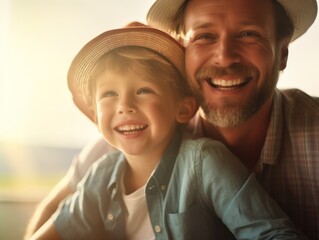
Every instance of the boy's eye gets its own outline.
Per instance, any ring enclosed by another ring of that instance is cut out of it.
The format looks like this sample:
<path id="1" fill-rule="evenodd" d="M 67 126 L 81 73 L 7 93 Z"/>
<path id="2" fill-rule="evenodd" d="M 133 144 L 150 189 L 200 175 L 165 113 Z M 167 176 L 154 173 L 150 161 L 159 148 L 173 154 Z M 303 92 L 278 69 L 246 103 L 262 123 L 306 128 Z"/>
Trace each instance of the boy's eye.
<path id="1" fill-rule="evenodd" d="M 100 98 L 103 99 L 101 98 L 108 97 L 112 97 L 117 96 L 117 93 L 114 91 L 105 91 L 101 96 Z"/>
<path id="2" fill-rule="evenodd" d="M 152 89 L 148 88 L 142 88 L 138 90 L 137 93 L 138 94 L 146 94 L 155 93 Z"/>

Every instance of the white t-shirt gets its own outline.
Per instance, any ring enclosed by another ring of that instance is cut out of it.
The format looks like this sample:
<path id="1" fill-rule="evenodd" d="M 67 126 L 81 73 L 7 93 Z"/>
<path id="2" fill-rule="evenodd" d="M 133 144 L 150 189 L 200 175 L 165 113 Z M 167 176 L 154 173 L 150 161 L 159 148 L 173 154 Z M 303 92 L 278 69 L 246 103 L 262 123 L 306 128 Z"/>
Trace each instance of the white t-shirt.
<path id="1" fill-rule="evenodd" d="M 123 190 L 123 200 L 126 207 L 126 230 L 127 236 L 129 240 L 154 240 L 155 238 L 150 219 L 147 206 L 145 194 L 145 185 L 129 195 L 125 195 Z M 122 187 L 124 191 L 124 187 L 122 183 Z"/>

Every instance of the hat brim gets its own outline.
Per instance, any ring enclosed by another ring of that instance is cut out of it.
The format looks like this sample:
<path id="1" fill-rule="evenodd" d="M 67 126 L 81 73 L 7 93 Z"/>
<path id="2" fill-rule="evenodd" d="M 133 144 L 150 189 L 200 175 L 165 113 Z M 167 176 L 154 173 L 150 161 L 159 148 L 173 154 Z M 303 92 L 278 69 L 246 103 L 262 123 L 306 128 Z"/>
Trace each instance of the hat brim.
<path id="1" fill-rule="evenodd" d="M 277 0 L 284 8 L 290 17 L 293 22 L 295 29 L 291 41 L 295 40 L 304 34 L 313 23 L 315 21 L 317 13 L 317 5 L 316 0 Z M 149 25 L 160 29 L 164 31 L 169 33 L 174 36 L 176 35 L 176 26 L 173 25 L 172 20 L 180 7 L 184 2 L 184 0 L 157 0 L 151 7 L 147 14 L 147 20 Z"/>
<path id="2" fill-rule="evenodd" d="M 73 96 L 73 101 L 80 110 L 93 121 L 95 121 L 94 117 L 94 113 L 86 100 L 87 96 L 89 96 L 89 86 L 88 88 L 90 74 L 93 68 L 101 56 L 114 49 L 126 46 L 137 46 L 150 49 L 160 54 L 173 64 L 180 73 L 181 75 L 185 77 L 184 61 L 184 47 L 176 40 L 167 34 L 157 29 L 146 27 L 128 27 L 126 28 L 116 29 L 104 32 L 86 44 L 76 56 L 72 62 L 68 72 L 68 86 Z"/>

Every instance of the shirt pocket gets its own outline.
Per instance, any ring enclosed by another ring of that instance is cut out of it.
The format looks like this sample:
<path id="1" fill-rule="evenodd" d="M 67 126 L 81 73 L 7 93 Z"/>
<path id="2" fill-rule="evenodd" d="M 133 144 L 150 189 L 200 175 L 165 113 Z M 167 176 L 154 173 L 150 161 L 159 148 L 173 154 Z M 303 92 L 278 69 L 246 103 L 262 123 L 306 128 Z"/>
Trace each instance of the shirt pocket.
<path id="1" fill-rule="evenodd" d="M 199 239 L 203 240 L 208 239 L 224 239 L 235 239 L 231 233 L 218 217 L 214 214 L 203 208 L 197 203 L 191 206 L 188 210 L 181 213 L 168 213 L 167 215 L 168 231 L 171 239 L 188 240 Z"/>

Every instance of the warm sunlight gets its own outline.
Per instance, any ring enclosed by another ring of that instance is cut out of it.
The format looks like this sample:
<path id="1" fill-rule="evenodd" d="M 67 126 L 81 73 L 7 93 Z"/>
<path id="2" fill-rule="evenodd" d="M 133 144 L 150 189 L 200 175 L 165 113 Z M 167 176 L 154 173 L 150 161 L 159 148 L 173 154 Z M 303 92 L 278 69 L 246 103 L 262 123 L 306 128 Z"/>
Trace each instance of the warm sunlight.
<path id="1" fill-rule="evenodd" d="M 90 1 L 81 0 L 55 1 L 51 0 L 47 1 L 33 0 L 29 1 L 15 0 L 2 0 L 4 7 L 1 7 L 1 47 L 0 90 L 1 110 L 0 141 L 10 140 L 25 143 L 79 147 L 96 137 L 98 133 L 94 126 L 74 107 L 66 86 L 66 74 L 71 60 L 82 45 L 94 36 L 107 29 L 123 26 L 130 21 L 137 20 L 145 22 L 145 15 L 153 0 L 119 0 L 95 1 L 93 5 Z M 317 20 L 308 33 L 291 45 L 288 65 L 279 82 L 279 87 L 298 87 L 313 95 L 319 95 L 319 90 L 315 77 L 318 73 L 316 54 L 319 50 L 319 20 Z"/>
<path id="2" fill-rule="evenodd" d="M 66 80 L 67 71 L 74 56 L 85 43 L 93 37 L 109 29 L 123 26 L 131 21 L 140 21 L 145 22 L 145 16 L 152 0 L 108 0 L 104 1 L 72 0 L 32 0 L 28 1 L 20 0 L 1 0 L 0 17 L 0 148 L 0 239 L 21 239 L 25 225 L 35 205 L 65 173 L 73 158 L 81 147 L 99 135 L 96 127 L 77 110 L 73 103 L 67 87 Z M 7 217 L 13 214 L 18 215 L 19 221 L 11 222 Z M 15 225 L 15 230 L 10 229 Z"/>
<path id="3" fill-rule="evenodd" d="M 137 20 L 145 22 L 145 15 L 152 1 L 145 0 L 133 1 L 126 0 L 118 1 L 97 1 L 93 2 L 80 0 L 56 1 L 45 1 L 33 0 L 29 1 L 13 0 L 5 0 L 5 8 L 1 10 L 5 25 L 1 34 L 1 49 L 4 53 L 1 58 L 1 111 L 0 140 L 8 140 L 43 145 L 43 144 L 63 146 L 81 146 L 98 134 L 95 128 L 73 105 L 66 83 L 66 76 L 69 65 L 73 57 L 83 45 L 94 36 L 110 28 L 121 27 L 131 21 Z"/>
<path id="4" fill-rule="evenodd" d="M 48 191 L 65 173 L 74 157 L 83 146 L 100 135 L 97 129 L 74 105 L 67 87 L 66 75 L 72 59 L 82 46 L 94 37 L 107 30 L 123 26 L 132 21 L 140 21 L 145 23 L 146 12 L 155 0 L 0 0 L 0 133 L 0 202 L 9 203 L 9 207 L 0 205 L 0 239 L 5 239 L 5 227 L 11 225 L 16 227 L 16 223 L 11 223 L 3 220 L 16 209 L 12 202 L 24 201 L 35 205 Z M 319 96 L 319 87 L 318 83 L 319 69 L 317 56 L 319 52 L 319 18 L 315 22 L 306 35 L 291 44 L 290 48 L 287 68 L 281 75 L 278 88 L 299 88 L 311 95 Z M 21 214 L 25 224 L 31 213 L 32 207 Z M 16 232 L 21 234 L 24 229 L 20 229 Z"/>

